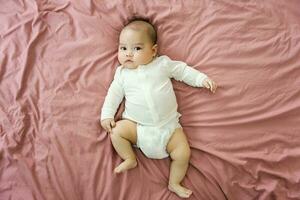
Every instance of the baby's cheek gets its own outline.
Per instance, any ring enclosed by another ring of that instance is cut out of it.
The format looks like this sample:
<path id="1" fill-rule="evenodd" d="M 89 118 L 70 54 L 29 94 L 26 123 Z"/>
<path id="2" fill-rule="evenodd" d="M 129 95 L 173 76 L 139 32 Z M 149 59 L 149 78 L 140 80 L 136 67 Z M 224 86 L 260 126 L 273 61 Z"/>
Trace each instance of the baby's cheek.
<path id="1" fill-rule="evenodd" d="M 124 56 L 123 55 L 119 53 L 118 56 L 118 61 L 121 63 L 125 62 L 124 61 Z"/>

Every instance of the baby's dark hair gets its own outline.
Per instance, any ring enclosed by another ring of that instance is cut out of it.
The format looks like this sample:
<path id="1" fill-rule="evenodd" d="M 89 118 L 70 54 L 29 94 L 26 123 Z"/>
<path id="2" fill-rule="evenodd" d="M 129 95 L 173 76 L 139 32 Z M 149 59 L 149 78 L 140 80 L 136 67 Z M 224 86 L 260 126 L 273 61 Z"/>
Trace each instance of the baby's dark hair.
<path id="1" fill-rule="evenodd" d="M 128 26 L 133 23 L 136 22 L 141 21 L 139 22 L 144 22 L 148 25 L 147 28 L 147 33 L 148 33 L 150 38 L 154 45 L 155 44 L 157 43 L 157 34 L 156 30 L 154 26 L 150 21 L 149 19 L 145 18 L 137 17 L 133 17 L 133 19 L 132 17 L 124 27 Z"/>

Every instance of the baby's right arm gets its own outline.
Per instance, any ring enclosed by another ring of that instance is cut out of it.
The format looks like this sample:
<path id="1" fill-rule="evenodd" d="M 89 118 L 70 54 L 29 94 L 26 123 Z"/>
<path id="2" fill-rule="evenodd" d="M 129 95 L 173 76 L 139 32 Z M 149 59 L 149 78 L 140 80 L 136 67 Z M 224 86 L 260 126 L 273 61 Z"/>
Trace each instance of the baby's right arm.
<path id="1" fill-rule="evenodd" d="M 101 115 L 101 125 L 106 131 L 110 132 L 112 127 L 114 127 L 115 122 L 114 120 L 114 116 L 120 104 L 124 97 L 124 90 L 122 86 L 120 75 L 120 68 L 117 68 L 117 70 L 115 74 L 114 79 L 110 86 L 102 108 Z"/>

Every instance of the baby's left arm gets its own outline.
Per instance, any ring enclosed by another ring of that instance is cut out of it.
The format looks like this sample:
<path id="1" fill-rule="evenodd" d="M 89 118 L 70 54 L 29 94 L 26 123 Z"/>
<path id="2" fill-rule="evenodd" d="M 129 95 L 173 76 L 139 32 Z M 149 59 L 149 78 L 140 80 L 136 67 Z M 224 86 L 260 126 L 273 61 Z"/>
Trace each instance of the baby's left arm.
<path id="1" fill-rule="evenodd" d="M 166 56 L 164 56 L 164 60 L 165 60 L 169 75 L 170 78 L 174 78 L 175 80 L 182 81 L 191 86 L 198 87 L 204 87 L 208 89 L 212 92 L 214 93 L 216 91 L 217 85 L 216 83 L 205 74 L 189 66 L 185 63 L 180 61 L 174 61 L 169 58 Z"/>

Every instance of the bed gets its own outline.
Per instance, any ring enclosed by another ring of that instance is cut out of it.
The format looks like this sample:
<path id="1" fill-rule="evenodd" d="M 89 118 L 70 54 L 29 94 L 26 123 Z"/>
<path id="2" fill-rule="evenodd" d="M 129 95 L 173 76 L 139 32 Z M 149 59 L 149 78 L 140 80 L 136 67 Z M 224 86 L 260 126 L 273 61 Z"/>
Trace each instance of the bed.
<path id="1" fill-rule="evenodd" d="M 0 194 L 0 200 L 172 200 L 181 199 L 167 189 L 170 159 L 154 160 L 148 159 L 136 148 L 138 167 L 122 174 L 114 175 L 113 170 L 121 161 L 112 146 L 109 137 L 99 125 L 100 110 L 117 65 L 118 34 L 126 22 L 134 16 L 149 18 L 157 28 L 159 53 L 175 60 L 181 60 L 212 77 L 219 86 L 215 95 L 204 89 L 193 88 L 180 82 L 173 82 L 181 116 L 180 121 L 191 145 L 192 153 L 189 169 L 183 183 L 194 191 L 189 199 L 200 200 L 300 200 L 300 5 L 298 0 L 237 1 L 221 0 L 170 0 L 166 1 L 126 0 L 52 0 L 21 1 L 13 0 L 0 3 Z M 115 118 L 120 118 L 121 108 Z"/>

